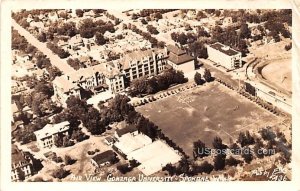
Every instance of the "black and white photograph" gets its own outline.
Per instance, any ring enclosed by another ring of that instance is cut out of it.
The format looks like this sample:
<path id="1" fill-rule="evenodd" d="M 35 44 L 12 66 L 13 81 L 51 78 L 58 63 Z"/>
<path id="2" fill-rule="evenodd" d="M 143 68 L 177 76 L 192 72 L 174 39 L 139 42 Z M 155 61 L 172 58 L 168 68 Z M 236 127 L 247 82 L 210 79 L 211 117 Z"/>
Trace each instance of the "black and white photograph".
<path id="1" fill-rule="evenodd" d="M 9 126 L 5 126 L 8 136 L 5 149 L 9 150 L 10 175 L 6 174 L 12 182 L 79 182 L 83 184 L 90 182 L 133 182 L 217 182 L 278 181 L 289 182 L 293 180 L 292 151 L 293 146 L 292 129 L 300 127 L 294 126 L 294 85 L 292 77 L 293 69 L 294 29 L 293 8 L 218 8 L 188 9 L 184 7 L 172 8 L 127 8 L 108 9 L 98 4 L 94 9 L 76 8 L 14 8 L 10 10 L 9 35 L 10 47 L 6 47 L 8 60 L 6 72 L 9 76 L 9 96 L 3 100 L 11 107 L 5 111 Z"/>

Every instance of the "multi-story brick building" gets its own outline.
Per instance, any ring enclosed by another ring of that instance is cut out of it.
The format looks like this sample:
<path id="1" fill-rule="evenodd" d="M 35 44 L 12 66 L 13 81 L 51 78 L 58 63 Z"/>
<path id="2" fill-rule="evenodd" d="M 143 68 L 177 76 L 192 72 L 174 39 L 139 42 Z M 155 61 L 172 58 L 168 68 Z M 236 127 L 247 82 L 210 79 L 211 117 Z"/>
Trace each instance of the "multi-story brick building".
<path id="1" fill-rule="evenodd" d="M 87 89 L 91 90 L 95 92 L 110 91 L 114 94 L 117 93 L 122 92 L 131 80 L 144 76 L 150 76 L 155 75 L 163 71 L 167 62 L 167 51 L 164 49 L 157 49 L 153 51 L 151 50 L 143 50 L 132 52 L 127 54 L 121 59 L 104 63 L 86 68 L 81 69 L 72 73 L 67 74 L 56 78 L 53 82 L 54 92 L 56 99 L 64 105 L 68 97 L 72 95 L 76 96 L 81 98 L 81 89 Z"/>
<path id="2" fill-rule="evenodd" d="M 218 42 L 211 45 L 207 46 L 208 58 L 209 59 L 214 62 L 224 67 L 229 70 L 231 70 L 242 67 L 242 62 L 241 58 L 242 56 L 241 52 L 239 52 L 233 49 L 228 46 L 222 44 Z"/>
<path id="3" fill-rule="evenodd" d="M 33 162 L 30 156 L 22 151 L 18 149 L 16 145 L 12 145 L 12 151 L 11 176 L 11 180 L 15 182 L 20 181 L 22 181 L 27 178 L 33 175 Z"/>
<path id="4" fill-rule="evenodd" d="M 48 124 L 43 128 L 39 130 L 34 132 L 35 135 L 37 140 L 37 144 L 39 147 L 40 148 L 51 148 L 54 144 L 55 135 L 56 136 L 60 134 L 63 135 L 68 135 L 69 126 L 69 122 L 67 121 L 56 124 Z"/>

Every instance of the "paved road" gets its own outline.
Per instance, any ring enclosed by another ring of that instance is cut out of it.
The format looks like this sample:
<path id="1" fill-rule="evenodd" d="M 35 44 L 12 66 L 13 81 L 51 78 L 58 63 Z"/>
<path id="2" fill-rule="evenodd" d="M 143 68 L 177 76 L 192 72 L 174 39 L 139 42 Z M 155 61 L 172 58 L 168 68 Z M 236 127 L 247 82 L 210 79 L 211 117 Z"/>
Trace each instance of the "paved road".
<path id="1" fill-rule="evenodd" d="M 72 67 L 68 65 L 66 61 L 61 59 L 56 55 L 48 48 L 47 49 L 46 43 L 43 43 L 39 41 L 31 34 L 12 19 L 12 25 L 14 29 L 18 31 L 20 35 L 24 36 L 27 40 L 28 42 L 34 46 L 45 55 L 50 59 L 52 65 L 56 66 L 58 68 L 65 74 L 76 71 L 72 68 Z"/>
<path id="2" fill-rule="evenodd" d="M 244 81 L 242 80 L 239 81 L 238 79 L 233 79 L 231 75 L 225 73 L 219 69 L 216 68 L 218 67 L 213 66 L 207 62 L 209 62 L 210 61 L 205 62 L 204 58 L 203 60 L 202 58 L 200 62 L 202 62 L 204 67 L 210 70 L 213 74 L 213 76 L 214 76 L 236 88 L 238 88 L 240 83 L 240 86 L 244 84 Z"/>

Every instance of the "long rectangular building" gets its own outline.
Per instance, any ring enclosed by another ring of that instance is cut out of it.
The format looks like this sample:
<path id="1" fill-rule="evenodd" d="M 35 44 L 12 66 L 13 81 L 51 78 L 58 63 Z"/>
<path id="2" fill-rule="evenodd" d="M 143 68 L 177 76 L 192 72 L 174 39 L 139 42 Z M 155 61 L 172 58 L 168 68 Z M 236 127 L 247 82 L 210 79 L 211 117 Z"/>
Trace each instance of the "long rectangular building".
<path id="1" fill-rule="evenodd" d="M 237 69 L 238 68 L 242 67 L 242 62 L 241 58 L 242 56 L 241 52 L 239 52 L 225 45 L 218 42 L 211 45 L 207 46 L 208 58 L 209 59 L 214 62 L 224 67 L 229 70 Z"/>

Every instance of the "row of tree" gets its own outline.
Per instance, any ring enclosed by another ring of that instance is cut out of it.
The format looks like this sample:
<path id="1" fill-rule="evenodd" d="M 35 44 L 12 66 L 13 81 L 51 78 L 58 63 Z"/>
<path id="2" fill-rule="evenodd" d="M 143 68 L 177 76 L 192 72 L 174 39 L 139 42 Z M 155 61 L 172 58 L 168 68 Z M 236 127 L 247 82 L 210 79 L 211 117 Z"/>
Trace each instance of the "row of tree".
<path id="1" fill-rule="evenodd" d="M 134 96 L 139 96 L 147 94 L 151 94 L 155 93 L 159 91 L 168 89 L 171 85 L 184 83 L 188 81 L 187 80 L 184 76 L 183 72 L 181 71 L 177 71 L 173 69 L 170 69 L 166 70 L 162 73 L 158 75 L 149 78 L 145 77 L 138 78 L 132 81 L 130 85 L 129 95 Z"/>
<path id="2" fill-rule="evenodd" d="M 52 52 L 56 54 L 62 59 L 66 58 L 70 56 L 70 53 L 67 51 L 66 51 L 55 44 L 50 42 L 49 43 L 48 41 L 47 46 Z"/>
<path id="3" fill-rule="evenodd" d="M 78 58 L 72 59 L 73 58 L 69 58 L 67 61 L 67 62 L 70 66 L 76 70 L 79 70 L 81 68 L 86 68 L 86 65 L 81 62 L 80 61 Z"/>
<path id="4" fill-rule="evenodd" d="M 147 40 L 151 43 L 153 47 L 156 47 L 157 46 L 159 42 L 158 41 L 154 36 L 153 38 L 149 32 L 144 32 L 136 27 L 135 25 L 131 25 L 130 23 L 127 25 L 125 25 L 124 23 L 123 28 L 127 28 L 140 35 L 146 40 Z"/>

